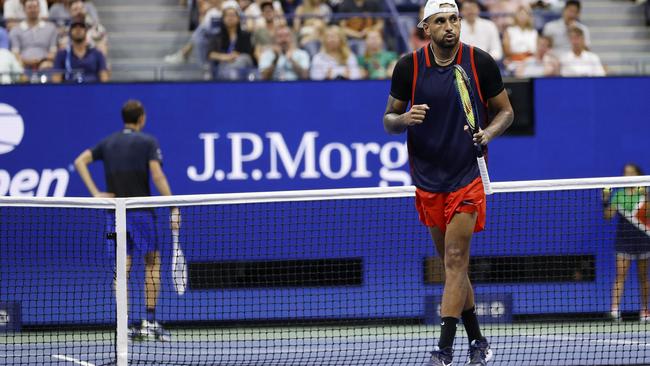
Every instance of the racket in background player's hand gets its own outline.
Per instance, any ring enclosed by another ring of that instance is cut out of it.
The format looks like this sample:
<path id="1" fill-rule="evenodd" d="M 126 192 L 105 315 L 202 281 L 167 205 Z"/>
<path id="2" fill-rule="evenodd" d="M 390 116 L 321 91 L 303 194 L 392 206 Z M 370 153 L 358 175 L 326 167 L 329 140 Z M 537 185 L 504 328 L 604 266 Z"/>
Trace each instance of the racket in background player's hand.
<path id="1" fill-rule="evenodd" d="M 172 230 L 173 249 L 172 252 L 172 276 L 175 289 L 178 295 L 183 295 L 186 290 L 188 282 L 188 271 L 187 266 L 186 259 L 180 245 L 179 238 L 179 230 Z"/>
<path id="2" fill-rule="evenodd" d="M 465 117 L 466 124 L 472 137 L 481 130 L 478 123 L 477 112 L 475 101 L 468 77 L 464 69 L 459 65 L 454 65 L 453 74 L 454 72 L 454 84 L 458 93 L 458 98 Z M 474 142 L 476 153 L 478 166 L 484 189 L 485 194 L 489 195 L 492 194 L 492 190 L 489 176 L 483 153 L 483 148 L 481 144 Z"/>

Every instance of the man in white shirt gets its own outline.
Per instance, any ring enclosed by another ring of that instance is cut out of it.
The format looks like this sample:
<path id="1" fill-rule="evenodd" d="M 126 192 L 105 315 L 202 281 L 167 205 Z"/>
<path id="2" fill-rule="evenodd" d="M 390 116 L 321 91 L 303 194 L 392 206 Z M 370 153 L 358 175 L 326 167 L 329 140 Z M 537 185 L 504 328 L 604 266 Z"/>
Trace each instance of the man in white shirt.
<path id="1" fill-rule="evenodd" d="M 3 8 L 3 14 L 6 21 L 7 29 L 9 30 L 15 25 L 26 18 L 26 15 L 24 9 L 24 0 L 5 0 Z M 47 19 L 49 15 L 48 12 L 48 6 L 46 0 L 39 0 L 40 10 L 39 17 L 42 19 Z"/>
<path id="2" fill-rule="evenodd" d="M 275 44 L 272 48 L 268 48 L 262 52 L 259 63 L 259 68 L 262 80 L 292 80 L 307 79 L 309 75 L 310 59 L 309 55 L 306 51 L 296 48 L 293 39 L 293 35 L 290 29 L 287 25 L 281 25 L 274 30 L 274 38 Z"/>
<path id="3" fill-rule="evenodd" d="M 466 44 L 477 47 L 490 54 L 495 61 L 500 61 L 503 57 L 502 45 L 497 27 L 494 22 L 479 17 L 480 12 L 480 8 L 477 0 L 465 0 L 462 4 L 461 13 L 463 17 L 461 21 L 461 34 L 460 41 Z"/>
<path id="4" fill-rule="evenodd" d="M 547 23 L 544 27 L 542 34 L 552 38 L 555 50 L 560 54 L 566 51 L 570 51 L 572 47 L 569 40 L 568 29 L 573 26 L 580 28 L 583 32 L 586 46 L 590 46 L 590 36 L 588 28 L 583 24 L 578 21 L 580 13 L 581 5 L 580 1 L 576 0 L 567 0 L 564 7 L 561 18 Z"/>
<path id="5" fill-rule="evenodd" d="M 57 50 L 57 40 L 58 32 L 54 25 L 39 19 L 40 5 L 39 0 L 24 0 L 26 19 L 13 28 L 10 33 L 12 51 L 24 67 L 33 70 L 46 69 L 52 66 L 52 61 Z"/>
<path id="6" fill-rule="evenodd" d="M 606 73 L 598 55 L 586 49 L 585 39 L 583 31 L 581 28 L 575 26 L 570 28 L 568 32 L 572 50 L 564 53 L 560 58 L 561 72 L 561 76 L 605 76 Z"/>

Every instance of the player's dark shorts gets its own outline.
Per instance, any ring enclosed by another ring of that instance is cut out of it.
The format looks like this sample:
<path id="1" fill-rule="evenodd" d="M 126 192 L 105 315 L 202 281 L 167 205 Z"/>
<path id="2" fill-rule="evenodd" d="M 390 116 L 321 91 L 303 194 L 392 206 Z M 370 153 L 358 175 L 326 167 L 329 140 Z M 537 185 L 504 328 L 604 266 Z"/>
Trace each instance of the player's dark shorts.
<path id="1" fill-rule="evenodd" d="M 631 260 L 638 259 L 646 259 L 650 258 L 650 236 L 625 218 L 619 216 L 616 229 L 615 250 L 617 255 Z"/>
<path id="2" fill-rule="evenodd" d="M 158 245 L 155 214 L 153 210 L 128 210 L 126 219 L 127 223 L 127 255 L 142 255 L 159 250 Z M 107 233 L 115 233 L 115 217 L 114 212 L 110 211 L 106 216 L 106 221 Z M 116 240 L 112 236 L 107 242 L 109 252 L 115 253 Z"/>
<path id="3" fill-rule="evenodd" d="M 459 212 L 472 213 L 477 212 L 477 218 L 473 232 L 478 232 L 483 230 L 485 225 L 486 211 L 486 199 L 482 182 L 480 176 L 466 186 L 452 192 L 436 193 L 428 192 L 418 188 L 416 190 L 416 206 L 419 216 L 419 220 L 425 225 L 429 227 L 438 227 L 443 233 L 455 214 Z"/>

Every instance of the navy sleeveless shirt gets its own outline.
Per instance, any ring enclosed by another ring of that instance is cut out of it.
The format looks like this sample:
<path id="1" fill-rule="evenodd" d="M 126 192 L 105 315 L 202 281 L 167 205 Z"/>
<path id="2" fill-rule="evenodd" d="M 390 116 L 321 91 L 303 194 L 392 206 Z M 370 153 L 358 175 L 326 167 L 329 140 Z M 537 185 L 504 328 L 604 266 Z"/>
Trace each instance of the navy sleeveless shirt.
<path id="1" fill-rule="evenodd" d="M 453 64 L 460 64 L 468 75 L 478 110 L 478 122 L 483 129 L 488 123 L 487 99 L 498 95 L 503 89 L 499 69 L 491 58 L 484 52 L 467 45 L 461 44 L 455 60 L 451 65 L 442 67 L 435 64 L 429 46 L 424 47 L 403 58 L 395 69 L 400 75 L 393 75 L 393 84 L 401 82 L 402 86 L 391 86 L 391 96 L 402 101 L 410 100 L 411 104 L 427 104 L 430 108 L 427 112 L 423 123 L 407 128 L 407 142 L 411 175 L 415 186 L 429 192 L 453 192 L 469 184 L 479 176 L 475 152 L 470 134 L 464 130 L 465 118 L 454 87 Z M 483 69 L 491 74 L 486 83 L 492 84 L 487 88 L 481 89 L 476 60 L 479 50 L 483 59 L 486 55 L 493 64 Z M 399 67 L 412 69 L 410 83 L 411 95 L 404 100 L 405 84 L 409 70 L 397 71 Z M 412 65 L 406 65 L 409 60 Z M 487 89 L 488 96 L 484 95 Z"/>

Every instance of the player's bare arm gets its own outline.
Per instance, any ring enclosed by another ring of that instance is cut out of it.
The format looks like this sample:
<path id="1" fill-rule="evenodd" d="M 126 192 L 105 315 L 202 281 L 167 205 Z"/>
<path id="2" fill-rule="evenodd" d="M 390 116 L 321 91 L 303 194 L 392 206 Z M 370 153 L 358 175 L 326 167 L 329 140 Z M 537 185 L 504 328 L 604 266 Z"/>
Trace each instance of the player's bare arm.
<path id="1" fill-rule="evenodd" d="M 160 162 L 156 160 L 149 160 L 149 167 L 153 183 L 158 191 L 162 196 L 170 196 L 172 193 L 165 174 L 162 169 Z M 172 207 L 171 212 L 170 223 L 171 229 L 176 231 L 179 230 L 180 226 L 181 219 L 179 209 L 176 207 Z"/>
<path id="2" fill-rule="evenodd" d="M 112 193 L 101 192 L 97 187 L 88 169 L 88 165 L 93 162 L 92 154 L 90 150 L 86 149 L 76 158 L 74 162 L 75 168 L 79 174 L 90 193 L 94 197 L 115 197 Z"/>
<path id="3" fill-rule="evenodd" d="M 490 115 L 494 115 L 494 117 L 487 128 L 478 132 L 474 136 L 474 141 L 479 143 L 482 145 L 487 145 L 490 141 L 504 133 L 510 126 L 512 124 L 514 117 L 514 113 L 507 94 L 505 89 L 493 98 L 488 99 L 488 108 Z"/>
<path id="4" fill-rule="evenodd" d="M 429 109 L 428 105 L 425 104 L 413 105 L 409 111 L 406 111 L 409 102 L 399 100 L 389 95 L 387 104 L 383 120 L 385 130 L 389 133 L 394 134 L 399 134 L 404 132 L 407 127 L 422 123 L 426 114 Z"/>

